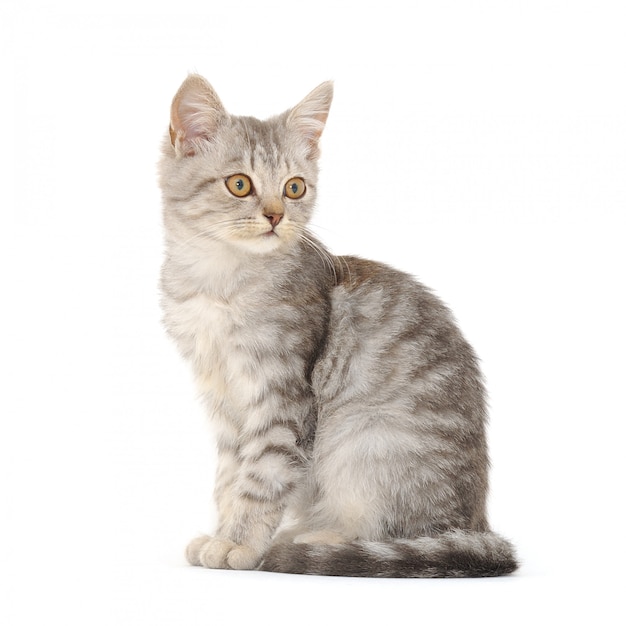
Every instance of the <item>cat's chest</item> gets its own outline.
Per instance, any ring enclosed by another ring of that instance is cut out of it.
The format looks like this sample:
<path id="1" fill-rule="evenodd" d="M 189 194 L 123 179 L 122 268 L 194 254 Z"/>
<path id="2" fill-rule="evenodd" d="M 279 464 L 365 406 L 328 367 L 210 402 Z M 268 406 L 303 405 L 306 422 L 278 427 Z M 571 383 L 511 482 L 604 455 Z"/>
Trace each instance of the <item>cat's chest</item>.
<path id="1" fill-rule="evenodd" d="M 199 294 L 181 302 L 174 304 L 170 310 L 169 324 L 173 334 L 177 337 L 183 351 L 193 363 L 197 383 L 201 392 L 208 392 L 220 396 L 248 396 L 256 394 L 258 385 L 253 374 L 256 369 L 254 344 L 259 342 L 252 314 L 253 306 L 246 298 L 235 298 L 229 301 L 206 294 Z"/>
<path id="2" fill-rule="evenodd" d="M 230 352 L 246 324 L 246 316 L 240 305 L 204 294 L 199 294 L 180 302 L 172 303 L 167 320 L 174 334 L 182 344 L 185 353 L 194 360 L 206 361 L 224 354 Z"/>

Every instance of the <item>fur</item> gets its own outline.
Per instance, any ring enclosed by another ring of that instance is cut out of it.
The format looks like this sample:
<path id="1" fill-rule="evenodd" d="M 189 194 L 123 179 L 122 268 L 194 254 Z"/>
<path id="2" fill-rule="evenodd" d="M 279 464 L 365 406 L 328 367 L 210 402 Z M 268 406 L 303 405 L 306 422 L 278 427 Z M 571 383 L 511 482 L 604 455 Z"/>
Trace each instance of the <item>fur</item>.
<path id="1" fill-rule="evenodd" d="M 167 250 L 161 278 L 165 327 L 189 362 L 215 429 L 219 461 L 214 493 L 220 519 L 215 534 L 193 540 L 186 551 L 191 564 L 211 567 L 329 575 L 422 577 L 493 576 L 513 572 L 517 565 L 511 544 L 489 529 L 485 508 L 488 483 L 485 392 L 476 356 L 460 332 L 450 312 L 433 293 L 407 275 L 378 263 L 354 257 L 334 257 L 306 229 L 316 201 L 319 143 L 332 99 L 332 83 L 323 83 L 290 111 L 266 121 L 229 115 L 211 86 L 201 77 L 192 74 L 174 97 L 160 168 Z M 240 198 L 226 182 L 233 175 L 250 182 L 250 193 Z M 296 177 L 305 183 L 305 194 L 293 199 L 286 195 L 285 184 Z"/>

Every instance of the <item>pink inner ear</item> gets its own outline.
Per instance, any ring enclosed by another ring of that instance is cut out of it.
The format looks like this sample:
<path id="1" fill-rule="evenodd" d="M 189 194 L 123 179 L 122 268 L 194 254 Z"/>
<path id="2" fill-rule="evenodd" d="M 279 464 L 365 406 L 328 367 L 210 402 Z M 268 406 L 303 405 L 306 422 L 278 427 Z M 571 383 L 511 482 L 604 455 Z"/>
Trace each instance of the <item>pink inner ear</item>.
<path id="1" fill-rule="evenodd" d="M 215 134 L 220 118 L 226 114 L 217 95 L 209 84 L 202 78 L 196 75 L 191 75 L 183 84 L 176 95 L 172 104 L 171 113 L 172 143 L 186 155 L 195 153 L 194 140 L 210 140 Z"/>
<path id="2" fill-rule="evenodd" d="M 209 139 L 215 130 L 215 121 L 213 118 L 212 111 L 203 107 L 204 103 L 181 100 L 175 102 L 172 111 L 172 126 L 177 136 L 185 140 L 193 140 L 199 138 L 204 138 Z"/>
<path id="3" fill-rule="evenodd" d="M 323 131 L 328 116 L 329 110 L 332 100 L 332 83 L 328 82 L 320 85 L 304 98 L 291 112 L 287 121 L 305 138 L 311 149 L 312 155 L 317 154 L 318 142 Z"/>
<path id="4" fill-rule="evenodd" d="M 215 129 L 215 121 L 212 109 L 206 107 L 206 103 L 199 100 L 194 101 L 192 100 L 186 101 L 184 100 L 179 103 L 178 113 L 180 124 L 186 138 L 191 139 L 202 137 L 209 138 Z"/>

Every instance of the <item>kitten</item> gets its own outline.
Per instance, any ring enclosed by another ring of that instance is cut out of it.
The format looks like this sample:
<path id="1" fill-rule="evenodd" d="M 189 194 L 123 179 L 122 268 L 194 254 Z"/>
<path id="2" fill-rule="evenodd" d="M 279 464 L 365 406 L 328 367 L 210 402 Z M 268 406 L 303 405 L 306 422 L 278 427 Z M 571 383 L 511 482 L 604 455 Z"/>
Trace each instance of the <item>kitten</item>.
<path id="1" fill-rule="evenodd" d="M 489 530 L 485 509 L 488 463 L 485 439 L 485 394 L 475 354 L 459 331 L 448 309 L 427 289 L 403 273 L 372 261 L 331 255 L 307 230 L 317 192 L 319 142 L 332 100 L 332 83 L 321 84 L 294 108 L 267 121 L 229 115 L 212 87 L 199 75 L 189 75 L 174 98 L 160 168 L 167 251 L 161 275 L 165 326 L 191 366 L 216 431 L 219 461 L 214 495 L 220 519 L 215 534 L 194 539 L 186 551 L 189 562 L 207 567 L 350 576 L 419 577 L 498 576 L 517 569 L 512 545 Z"/>

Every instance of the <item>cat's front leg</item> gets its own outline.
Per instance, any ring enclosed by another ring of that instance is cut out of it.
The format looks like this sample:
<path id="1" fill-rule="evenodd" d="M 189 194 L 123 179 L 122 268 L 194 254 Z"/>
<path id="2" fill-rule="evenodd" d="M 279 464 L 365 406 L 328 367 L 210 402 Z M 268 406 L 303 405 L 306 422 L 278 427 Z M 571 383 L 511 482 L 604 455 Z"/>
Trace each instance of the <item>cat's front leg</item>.
<path id="1" fill-rule="evenodd" d="M 233 508 L 236 497 L 235 483 L 239 472 L 240 464 L 239 452 L 236 446 L 218 445 L 218 468 L 214 493 L 214 499 L 217 506 L 220 523 L 220 531 L 224 521 L 233 515 Z M 186 557 L 190 564 L 209 568 L 220 569 L 232 567 L 228 561 L 228 556 L 235 557 L 237 544 L 222 532 L 218 532 L 215 536 L 203 535 L 191 541 L 186 550 Z M 250 569 L 255 567 L 256 561 L 256 555 L 250 554 L 248 559 L 242 559 L 251 562 L 238 565 L 237 569 Z M 245 554 L 247 550 L 240 550 L 239 552 Z"/>
<path id="2" fill-rule="evenodd" d="M 219 450 L 219 465 L 215 494 L 219 517 L 218 529 L 214 537 L 206 536 L 200 537 L 191 542 L 187 549 L 187 558 L 191 564 L 210 568 L 231 569 L 253 569 L 259 564 L 283 515 L 288 499 L 293 493 L 299 481 L 304 459 L 299 443 L 297 423 L 274 418 L 259 432 L 243 432 L 238 446 Z"/>

